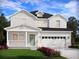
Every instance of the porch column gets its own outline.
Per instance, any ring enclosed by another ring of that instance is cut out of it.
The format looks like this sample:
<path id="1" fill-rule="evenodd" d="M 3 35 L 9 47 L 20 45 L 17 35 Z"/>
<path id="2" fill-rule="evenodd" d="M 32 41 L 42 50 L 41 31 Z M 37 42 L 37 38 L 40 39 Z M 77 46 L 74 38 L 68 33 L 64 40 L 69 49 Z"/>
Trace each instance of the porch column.
<path id="1" fill-rule="evenodd" d="M 25 32 L 25 35 L 26 47 L 28 47 L 27 40 L 27 32 Z"/>
<path id="2" fill-rule="evenodd" d="M 8 38 L 9 40 L 8 35 L 9 34 L 7 30 L 7 46 L 9 46 L 9 41 Z"/>
<path id="3" fill-rule="evenodd" d="M 69 33 L 68 40 L 67 46 L 68 45 L 67 47 L 72 45 L 71 42 L 72 37 L 71 39 L 71 33 Z"/>
<path id="4" fill-rule="evenodd" d="M 41 41 L 42 37 L 41 39 L 41 33 L 39 31 L 38 36 L 38 47 L 41 47 L 42 45 Z"/>

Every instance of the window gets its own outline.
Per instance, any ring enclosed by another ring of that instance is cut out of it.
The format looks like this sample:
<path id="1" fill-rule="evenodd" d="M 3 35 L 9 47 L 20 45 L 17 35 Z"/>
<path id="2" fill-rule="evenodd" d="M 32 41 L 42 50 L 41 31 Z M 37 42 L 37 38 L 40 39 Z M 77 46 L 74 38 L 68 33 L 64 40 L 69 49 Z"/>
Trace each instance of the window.
<path id="1" fill-rule="evenodd" d="M 54 37 L 51 37 L 52 40 Z"/>
<path id="2" fill-rule="evenodd" d="M 59 37 L 62 39 L 64 37 Z"/>
<path id="3" fill-rule="evenodd" d="M 56 39 L 58 37 L 53 37 Z"/>
<path id="4" fill-rule="evenodd" d="M 51 37 L 47 37 L 50 39 L 51 39 Z"/>
<path id="5" fill-rule="evenodd" d="M 61 37 L 56 37 L 59 39 Z"/>
<path id="6" fill-rule="evenodd" d="M 24 32 L 12 32 L 12 39 L 15 40 L 20 40 L 24 39 Z"/>
<path id="7" fill-rule="evenodd" d="M 12 32 L 13 36 L 12 34 L 13 38 L 13 40 L 17 40 L 18 38 L 18 33 L 14 32 Z"/>
<path id="8" fill-rule="evenodd" d="M 41 38 L 44 39 L 44 36 Z"/>
<path id="9" fill-rule="evenodd" d="M 60 20 L 56 20 L 56 27 L 59 28 L 60 28 Z"/>
<path id="10" fill-rule="evenodd" d="M 45 38 L 46 39 L 47 39 L 46 35 Z"/>
<path id="11" fill-rule="evenodd" d="M 56 36 L 42 36 L 42 39 L 66 39 L 66 37 Z"/>
<path id="12" fill-rule="evenodd" d="M 66 37 L 63 37 L 63 39 L 66 39 Z"/>
<path id="13" fill-rule="evenodd" d="M 18 34 L 19 38 L 17 39 L 21 40 L 25 39 L 24 33 L 20 32 Z"/>

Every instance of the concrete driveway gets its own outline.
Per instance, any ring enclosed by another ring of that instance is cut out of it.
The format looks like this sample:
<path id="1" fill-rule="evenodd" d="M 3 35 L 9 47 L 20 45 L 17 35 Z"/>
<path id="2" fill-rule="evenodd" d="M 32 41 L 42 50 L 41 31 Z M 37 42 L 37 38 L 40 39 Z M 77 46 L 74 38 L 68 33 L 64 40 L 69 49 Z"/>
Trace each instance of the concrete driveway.
<path id="1" fill-rule="evenodd" d="M 74 49 L 69 48 L 65 49 L 59 49 L 57 50 L 61 51 L 61 56 L 63 56 L 69 59 L 79 59 L 79 49 Z"/>

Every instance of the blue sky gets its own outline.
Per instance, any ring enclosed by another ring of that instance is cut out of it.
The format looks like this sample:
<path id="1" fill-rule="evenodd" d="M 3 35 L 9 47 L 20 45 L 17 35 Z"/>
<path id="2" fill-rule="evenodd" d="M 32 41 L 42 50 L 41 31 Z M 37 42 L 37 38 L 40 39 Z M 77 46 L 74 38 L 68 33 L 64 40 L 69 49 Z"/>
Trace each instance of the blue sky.
<path id="1" fill-rule="evenodd" d="M 75 16 L 78 20 L 79 18 L 78 14 L 79 16 L 78 12 L 79 12 L 78 10 L 79 6 L 78 8 L 79 4 L 78 6 L 78 0 L 0 0 L 0 9 L 4 10 L 2 12 L 6 15 L 4 16 L 8 17 L 14 13 L 23 9 L 24 9 L 30 12 L 31 11 L 38 10 L 44 12 L 46 12 L 52 14 L 60 14 L 66 17 L 67 18 L 71 16 Z"/>

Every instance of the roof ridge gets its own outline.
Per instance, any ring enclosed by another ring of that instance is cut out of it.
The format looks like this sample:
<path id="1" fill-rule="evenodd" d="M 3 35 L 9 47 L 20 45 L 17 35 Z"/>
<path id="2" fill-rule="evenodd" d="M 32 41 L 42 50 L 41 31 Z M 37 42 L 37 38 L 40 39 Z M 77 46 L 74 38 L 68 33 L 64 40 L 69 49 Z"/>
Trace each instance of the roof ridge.
<path id="1" fill-rule="evenodd" d="M 44 13 L 43 17 L 38 17 L 36 14 L 36 12 L 40 12 L 38 10 L 33 11 L 29 12 L 31 13 L 37 17 L 40 18 L 48 18 L 52 16 L 54 15 L 44 12 L 42 13 Z M 41 12 L 42 12 L 41 10 L 40 13 Z"/>

